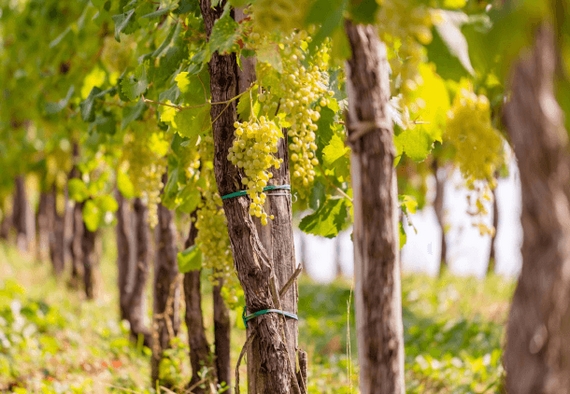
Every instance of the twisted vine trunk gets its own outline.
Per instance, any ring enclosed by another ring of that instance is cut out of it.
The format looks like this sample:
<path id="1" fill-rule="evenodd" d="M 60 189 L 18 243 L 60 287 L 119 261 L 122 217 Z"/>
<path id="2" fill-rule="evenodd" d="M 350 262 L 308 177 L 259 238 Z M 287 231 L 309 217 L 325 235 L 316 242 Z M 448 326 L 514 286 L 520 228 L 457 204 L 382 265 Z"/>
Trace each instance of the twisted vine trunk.
<path id="1" fill-rule="evenodd" d="M 432 164 L 432 170 L 434 175 L 436 186 L 435 195 L 433 203 L 433 207 L 435 212 L 437 221 L 441 231 L 440 257 L 439 259 L 440 265 L 439 272 L 439 276 L 449 269 L 447 258 L 447 254 L 446 229 L 444 203 L 445 183 L 439 174 L 439 164 L 435 158 Z"/>
<path id="2" fill-rule="evenodd" d="M 81 256 L 83 264 L 83 281 L 85 293 L 87 299 L 94 299 L 96 290 L 97 280 L 98 259 L 96 247 L 97 237 L 98 231 L 90 231 L 83 221 L 83 228 L 81 240 Z"/>
<path id="3" fill-rule="evenodd" d="M 236 271 L 245 294 L 247 313 L 274 308 L 297 313 L 297 289 L 295 284 L 280 297 L 272 297 L 272 288 L 276 294 L 295 272 L 290 195 L 268 196 L 267 214 L 274 214 L 275 219 L 266 226 L 259 228 L 249 214 L 249 198 L 241 197 L 223 200 Z M 248 323 L 248 336 L 252 338 L 248 354 L 248 385 L 250 394 L 279 393 L 304 393 L 304 381 L 296 370 L 297 348 L 297 325 L 295 320 L 284 321 L 280 315 L 270 313 L 259 316 Z M 217 185 L 221 196 L 241 189 L 240 175 L 236 167 L 226 159 L 234 138 L 233 124 L 236 120 L 236 101 L 225 105 L 212 105 L 211 114 L 215 148 L 214 164 Z M 239 77 L 235 55 L 222 55 L 214 52 L 209 65 L 212 102 L 222 102 L 234 98 L 239 92 Z M 201 0 L 201 7 L 208 37 L 215 21 L 222 15 L 223 4 L 213 9 L 209 0 Z M 288 183 L 288 168 L 283 165 L 272 180 L 273 185 Z M 287 164 L 286 141 L 280 143 L 279 154 Z M 245 74 L 242 79 L 242 86 L 248 78 Z M 303 353 L 299 353 L 303 364 Z"/>
<path id="4" fill-rule="evenodd" d="M 493 208 L 493 216 L 492 223 L 494 230 L 493 234 L 491 236 L 490 242 L 490 246 L 487 270 L 486 271 L 486 275 L 489 275 L 495 272 L 496 268 L 496 249 L 495 244 L 496 236 L 498 228 L 499 215 L 496 188 L 492 190 L 493 205 L 492 210 Z"/>
<path id="5" fill-rule="evenodd" d="M 47 191 L 42 191 L 40 194 L 38 209 L 36 216 L 36 227 L 37 231 L 36 238 L 37 242 L 36 249 L 36 260 L 43 262 L 49 258 L 49 237 L 50 232 L 48 206 L 49 197 Z"/>
<path id="6" fill-rule="evenodd" d="M 209 382 L 216 382 L 217 378 L 213 363 L 213 356 L 210 350 L 210 346 L 207 340 L 204 327 L 202 307 L 200 270 L 193 270 L 184 274 L 184 279 L 183 283 L 186 309 L 185 320 L 188 331 L 188 341 L 190 350 L 189 354 L 192 371 L 192 377 L 188 385 L 195 394 L 205 394 L 210 392 L 210 390 L 202 388 L 199 382 L 204 378 L 199 375 L 201 371 L 204 367 L 208 369 L 208 374 Z M 194 223 L 191 223 L 189 234 L 184 246 L 188 248 L 194 245 L 198 231 Z M 203 384 L 207 386 L 208 382 Z"/>
<path id="7" fill-rule="evenodd" d="M 47 215 L 47 224 L 49 229 L 48 242 L 50 258 L 55 275 L 60 276 L 64 270 L 65 258 L 65 241 L 64 237 L 65 223 L 65 215 L 59 213 L 57 207 L 57 192 L 55 186 L 53 186 L 51 191 L 46 195 Z"/>
<path id="8" fill-rule="evenodd" d="M 78 289 L 83 278 L 83 261 L 81 242 L 83 235 L 83 217 L 82 215 L 83 203 L 75 202 L 70 214 L 71 215 L 70 232 L 71 230 L 69 249 L 71 260 L 71 269 L 70 286 L 73 288 Z M 77 142 L 73 142 L 72 149 L 72 156 L 74 163 L 69 175 L 69 180 L 76 178 L 80 178 L 80 172 L 77 163 L 79 159 L 79 146 Z"/>
<path id="9" fill-rule="evenodd" d="M 173 212 L 160 204 L 158 205 L 157 246 L 154 273 L 154 296 L 152 338 L 151 381 L 154 388 L 159 379 L 159 366 L 165 350 L 171 347 L 170 341 L 178 335 L 180 324 L 180 283 L 177 262 L 176 231 L 173 219 Z M 168 387 L 172 382 L 158 382 Z M 166 184 L 166 173 L 163 177 L 163 184 Z"/>
<path id="10" fill-rule="evenodd" d="M 504 117 L 518 160 L 522 192 L 522 208 L 521 219 L 523 228 L 522 269 L 512 303 L 508 324 L 504 361 L 507 374 L 506 383 L 508 392 L 520 394 L 531 393 L 570 393 L 570 258 L 570 161 L 568 135 L 563 122 L 564 114 L 557 104 L 554 93 L 554 81 L 557 58 L 554 33 L 547 26 L 543 26 L 536 32 L 533 50 L 521 58 L 512 71 L 510 100 L 505 107 Z"/>
<path id="11" fill-rule="evenodd" d="M 13 225 L 17 233 L 17 238 L 16 240 L 18 249 L 22 251 L 31 252 L 35 244 L 35 222 L 33 213 L 29 203 L 26 189 L 24 176 L 20 175 L 15 178 L 15 189 L 13 203 L 13 213 L 12 217 L 13 221 Z"/>
<path id="12" fill-rule="evenodd" d="M 128 316 L 131 329 L 131 333 L 138 341 L 142 335 L 145 346 L 151 346 L 151 335 L 150 330 L 144 323 L 145 309 L 145 289 L 149 274 L 150 251 L 149 247 L 150 241 L 149 227 L 147 222 L 148 210 L 140 198 L 136 198 L 133 205 L 134 221 L 134 236 L 136 248 L 133 252 L 135 264 L 133 268 L 134 271 L 133 276 L 134 283 L 131 290 L 128 306 Z"/>
<path id="13" fill-rule="evenodd" d="M 117 254 L 117 260 L 118 276 L 117 276 L 119 292 L 120 319 L 128 319 L 128 307 L 130 290 L 128 286 L 132 286 L 129 276 L 131 261 L 131 255 L 133 251 L 133 238 L 131 232 L 131 214 L 128 203 L 118 190 L 115 194 L 118 205 L 116 232 Z"/>
<path id="14" fill-rule="evenodd" d="M 352 146 L 351 171 L 354 195 L 354 236 L 355 296 L 358 354 L 360 373 L 360 390 L 362 394 L 404 393 L 404 360 L 400 276 L 396 174 L 393 166 L 394 154 L 392 123 L 387 111 L 387 106 L 390 95 L 389 87 L 388 66 L 385 47 L 379 40 L 377 31 L 371 26 L 354 25 L 347 20 L 345 27 L 353 54 L 346 67 L 349 108 L 347 123 L 349 141 Z"/>
<path id="15" fill-rule="evenodd" d="M 219 383 L 225 382 L 227 386 L 231 386 L 231 360 L 230 356 L 231 348 L 231 326 L 229 310 L 222 296 L 221 291 L 224 284 L 223 280 L 219 279 L 219 284 L 213 287 L 214 332 L 215 344 L 215 359 L 217 379 Z"/>

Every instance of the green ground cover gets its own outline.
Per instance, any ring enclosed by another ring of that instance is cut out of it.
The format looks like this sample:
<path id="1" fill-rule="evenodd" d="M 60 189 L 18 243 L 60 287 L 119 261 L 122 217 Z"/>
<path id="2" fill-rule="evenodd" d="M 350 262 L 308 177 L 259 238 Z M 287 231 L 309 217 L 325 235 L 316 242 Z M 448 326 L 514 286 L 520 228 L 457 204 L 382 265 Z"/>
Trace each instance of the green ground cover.
<path id="1" fill-rule="evenodd" d="M 119 321 L 114 256 L 108 252 L 102 261 L 99 298 L 91 303 L 83 300 L 80 293 L 68 287 L 64 279 L 58 283 L 52 276 L 48 263 L 39 263 L 19 254 L 10 247 L 0 244 L 0 391 L 19 393 L 97 393 L 112 392 L 137 393 L 152 392 L 148 387 L 150 349 L 129 342 L 127 326 Z M 491 277 L 484 280 L 447 276 L 437 279 L 417 274 L 406 274 L 403 279 L 403 296 L 407 393 L 500 393 L 502 377 L 501 352 L 509 301 L 514 287 L 513 282 L 501 277 Z M 340 280 L 324 286 L 302 277 L 300 284 L 299 317 L 299 343 L 309 354 L 309 393 L 357 393 L 356 333 L 353 307 L 349 307 L 349 300 L 354 300 L 349 280 Z M 189 364 L 183 331 L 180 340 L 169 353 L 172 361 L 164 364 L 163 372 L 182 385 L 189 379 Z M 240 310 L 231 314 L 235 326 L 232 333 L 232 360 L 236 360 L 245 338 L 245 332 L 239 318 Z M 210 298 L 206 293 L 204 300 L 207 330 L 211 333 Z M 241 366 L 241 381 L 245 381 L 245 367 Z M 108 244 L 103 250 L 113 250 Z"/>

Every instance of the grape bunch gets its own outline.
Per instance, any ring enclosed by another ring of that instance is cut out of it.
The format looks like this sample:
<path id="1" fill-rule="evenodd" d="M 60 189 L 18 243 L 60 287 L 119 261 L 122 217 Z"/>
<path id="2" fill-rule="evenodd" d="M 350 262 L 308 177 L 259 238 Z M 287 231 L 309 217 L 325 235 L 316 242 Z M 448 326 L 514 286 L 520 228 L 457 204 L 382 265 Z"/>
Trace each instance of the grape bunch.
<path id="1" fill-rule="evenodd" d="M 488 213 L 487 207 L 492 200 L 491 189 L 496 186 L 495 174 L 499 167 L 504 164 L 505 158 L 503 141 L 498 131 L 492 126 L 489 100 L 486 96 L 475 94 L 471 86 L 463 86 L 457 93 L 448 115 L 444 138 L 455 149 L 454 162 L 459 168 L 465 180 L 469 191 L 468 200 L 469 206 L 473 208 L 472 216 L 482 216 Z M 481 221 L 475 224 L 482 235 L 486 233 L 491 234 L 494 230 Z"/>
<path id="2" fill-rule="evenodd" d="M 317 149 L 316 139 L 317 123 L 320 117 L 321 108 L 328 105 L 333 92 L 328 90 L 329 76 L 327 72 L 330 42 L 325 42 L 315 54 L 309 54 L 307 50 L 311 38 L 306 30 L 299 30 L 279 37 L 280 46 L 272 48 L 278 52 L 280 62 L 274 63 L 259 61 L 256 68 L 259 93 L 257 97 L 262 115 L 257 117 L 252 113 L 246 122 L 236 124 L 236 138 L 242 149 L 251 146 L 254 151 L 250 155 L 261 155 L 259 166 L 250 164 L 236 156 L 237 151 L 235 145 L 229 159 L 239 167 L 250 165 L 255 170 L 246 175 L 245 185 L 249 188 L 253 187 L 255 191 L 251 194 L 253 201 L 250 213 L 261 218 L 262 223 L 267 223 L 267 216 L 263 210 L 265 196 L 260 194 L 260 189 L 267 184 L 270 168 L 274 166 L 278 168 L 279 162 L 272 158 L 276 150 L 275 143 L 282 135 L 279 128 L 287 128 L 289 145 L 292 187 L 302 196 L 307 193 L 314 180 L 316 174 L 314 168 L 318 163 L 315 153 Z M 262 151 L 258 149 L 264 146 L 253 142 L 248 144 L 243 141 L 255 135 L 255 130 L 268 130 L 275 148 Z M 270 48 L 276 37 L 269 35 L 260 35 L 254 30 L 248 43 L 251 49 Z M 252 24 L 259 23 L 253 16 Z M 246 133 L 246 129 L 253 132 Z"/>
<path id="3" fill-rule="evenodd" d="M 472 184 L 477 180 L 483 180 L 488 182 L 493 186 L 495 181 L 494 176 L 495 171 L 504 163 L 503 141 L 498 131 L 492 126 L 489 100 L 483 95 L 478 95 L 474 93 L 471 86 L 466 86 L 459 89 L 449 112 L 444 137 L 455 149 L 455 161 L 468 184 Z"/>
<path id="4" fill-rule="evenodd" d="M 263 190 L 273 175 L 270 171 L 271 167 L 279 168 L 282 161 L 274 156 L 278 149 L 278 140 L 284 136 L 275 123 L 264 116 L 260 116 L 252 122 L 238 122 L 234 123 L 235 131 L 235 139 L 228 155 L 228 160 L 238 167 L 244 170 L 245 177 L 241 179 L 242 184 L 246 187 L 251 200 L 249 211 L 251 216 L 259 217 L 263 225 L 268 224 L 268 216 L 263 208 L 266 198 Z"/>
<path id="5" fill-rule="evenodd" d="M 148 223 L 153 229 L 158 223 L 158 205 L 161 201 L 160 196 L 163 187 L 162 176 L 166 171 L 167 161 L 165 156 L 168 150 L 168 143 L 164 138 L 164 133 L 160 131 L 152 131 L 147 129 L 146 125 L 142 122 L 137 122 L 132 124 L 132 133 L 126 134 L 126 140 L 123 153 L 122 161 L 128 162 L 128 174 L 134 186 L 136 191 L 148 208 Z"/>
<path id="6" fill-rule="evenodd" d="M 227 227 L 227 221 L 222 205 L 222 200 L 217 189 L 213 167 L 214 150 L 212 137 L 208 135 L 201 138 L 198 149 L 200 165 L 198 166 L 201 180 L 199 188 L 201 195 L 201 201 L 197 210 L 196 226 L 198 233 L 195 241 L 202 254 L 202 266 L 210 271 L 209 278 L 212 284 L 216 285 L 223 279 L 225 290 L 223 294 L 225 300 L 230 306 L 236 304 L 238 296 L 239 286 L 233 265 L 233 259 Z"/>

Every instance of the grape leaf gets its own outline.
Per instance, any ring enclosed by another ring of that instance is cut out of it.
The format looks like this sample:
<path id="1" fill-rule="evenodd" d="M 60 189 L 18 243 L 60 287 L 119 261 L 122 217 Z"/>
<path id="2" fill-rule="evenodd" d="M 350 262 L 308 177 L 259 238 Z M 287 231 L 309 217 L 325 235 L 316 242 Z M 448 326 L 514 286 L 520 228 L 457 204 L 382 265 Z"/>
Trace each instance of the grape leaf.
<path id="1" fill-rule="evenodd" d="M 431 43 L 427 45 L 428 59 L 436 65 L 437 71 L 444 79 L 451 79 L 457 81 L 464 77 L 469 77 L 475 73 L 469 57 L 468 43 L 460 28 L 464 24 L 470 20 L 467 15 L 461 12 L 440 10 L 442 21 L 434 26 L 432 30 L 433 39 Z"/>
<path id="2" fill-rule="evenodd" d="M 119 191 L 124 197 L 128 199 L 133 198 L 136 196 L 135 188 L 128 175 L 124 171 L 118 170 L 117 173 L 117 187 Z"/>
<path id="3" fill-rule="evenodd" d="M 122 14 L 114 15 L 112 18 L 115 23 L 115 38 L 117 42 L 120 42 L 120 33 L 127 29 L 135 12 L 135 9 L 132 9 Z"/>
<path id="4" fill-rule="evenodd" d="M 224 12 L 221 18 L 216 21 L 212 29 L 211 35 L 209 40 L 211 53 L 217 51 L 220 53 L 230 52 L 236 43 L 240 36 L 239 24 L 232 18 L 229 12 Z"/>
<path id="5" fill-rule="evenodd" d="M 348 213 L 346 201 L 340 198 L 330 198 L 321 205 L 318 210 L 311 214 L 304 217 L 299 224 L 299 228 L 306 233 L 323 236 L 329 238 L 333 238 L 344 228 L 347 223 Z"/>
<path id="6" fill-rule="evenodd" d="M 180 273 L 186 273 L 191 271 L 200 270 L 201 266 L 202 255 L 200 250 L 197 245 L 193 245 L 183 251 L 178 253 L 177 256 L 178 268 Z"/>
<path id="7" fill-rule="evenodd" d="M 126 106 L 123 110 L 123 114 L 121 122 L 121 130 L 123 130 L 132 122 L 136 120 L 140 119 L 147 107 L 144 101 L 140 99 L 135 106 Z"/>
<path id="8" fill-rule="evenodd" d="M 83 219 L 86 226 L 88 230 L 92 232 L 96 231 L 99 227 L 101 223 L 103 216 L 101 211 L 99 207 L 93 200 L 89 199 L 85 203 L 82 210 Z"/>
<path id="9" fill-rule="evenodd" d="M 89 196 L 88 188 L 82 180 L 77 178 L 74 178 L 69 180 L 68 184 L 68 188 L 69 198 L 77 202 L 82 202 L 88 198 Z"/>
<path id="10" fill-rule="evenodd" d="M 340 26 L 341 26 L 344 19 L 344 12 L 348 4 L 348 0 L 316 0 L 313 4 L 307 15 L 305 22 L 307 26 L 315 24 L 314 25 L 320 26 L 312 36 L 312 40 L 309 44 L 309 51 L 311 52 L 316 48 Z"/>
<path id="11" fill-rule="evenodd" d="M 380 4 L 375 0 L 352 0 L 349 5 L 349 11 L 350 15 L 355 22 L 365 24 L 373 24 L 375 21 L 378 8 Z"/>
<path id="12" fill-rule="evenodd" d="M 125 96 L 129 98 L 129 100 L 134 100 L 138 97 L 145 92 L 149 84 L 147 77 L 147 72 L 144 63 L 138 66 L 135 71 L 134 75 L 127 78 L 122 79 L 121 84 L 121 90 Z"/>
<path id="13" fill-rule="evenodd" d="M 394 137 L 394 143 L 398 152 L 397 155 L 404 153 L 414 161 L 424 161 L 430 152 L 432 147 L 433 141 L 427 132 L 423 129 L 415 126 L 414 128 L 406 129 L 398 135 Z"/>
<path id="14" fill-rule="evenodd" d="M 323 149 L 323 161 L 326 166 L 331 166 L 336 161 L 346 155 L 350 150 L 344 143 L 340 137 L 335 134 L 330 140 L 328 145 Z"/>

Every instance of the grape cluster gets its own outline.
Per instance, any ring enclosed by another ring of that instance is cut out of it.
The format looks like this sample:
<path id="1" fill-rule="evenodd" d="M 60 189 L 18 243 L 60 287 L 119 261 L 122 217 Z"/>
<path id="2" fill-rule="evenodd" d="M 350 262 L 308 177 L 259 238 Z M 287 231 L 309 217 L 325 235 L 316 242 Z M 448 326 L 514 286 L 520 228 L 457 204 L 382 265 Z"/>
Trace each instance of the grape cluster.
<path id="1" fill-rule="evenodd" d="M 147 130 L 145 126 L 138 123 L 132 125 L 133 132 L 126 135 L 126 141 L 124 147 L 123 156 L 122 160 L 128 162 L 128 175 L 135 188 L 137 193 L 148 207 L 148 223 L 153 229 L 158 223 L 158 205 L 161 201 L 160 196 L 163 187 L 162 176 L 166 172 L 167 162 L 165 155 L 164 147 L 168 148 L 168 144 L 164 139 L 163 132 L 154 132 Z"/>
<path id="2" fill-rule="evenodd" d="M 263 124 L 270 121 L 275 129 L 272 135 L 282 137 L 279 128 L 283 127 L 288 129 L 292 187 L 302 195 L 308 191 L 314 180 L 316 174 L 314 168 L 318 163 L 315 153 L 317 148 L 316 141 L 317 122 L 320 117 L 321 108 L 328 105 L 333 92 L 328 90 L 329 77 L 326 71 L 328 67 L 328 42 L 309 58 L 309 54 L 306 49 L 311 39 L 307 31 L 300 30 L 279 38 L 280 45 L 278 49 L 281 62 L 274 64 L 259 61 L 257 70 L 259 92 L 258 99 L 263 115 L 257 119 L 252 115 L 247 123 L 248 130 L 254 122 L 259 128 L 268 127 Z M 263 36 L 255 33 L 255 28 L 249 44 L 254 49 L 267 47 L 275 37 Z M 261 199 L 254 202 L 252 214 L 261 217 L 263 223 L 268 222 L 262 208 L 264 197 L 255 195 Z M 259 177 L 262 173 L 247 175 L 247 181 L 257 187 L 258 182 L 265 185 L 267 180 Z M 240 128 L 236 127 L 236 139 L 250 138 Z M 276 160 L 265 159 L 266 171 L 273 165 L 277 164 Z M 272 155 L 276 150 L 262 153 L 262 155 Z M 232 161 L 239 166 L 236 156 Z M 257 23 L 254 15 L 253 24 Z M 240 122 L 236 126 L 242 126 Z"/>
<path id="3" fill-rule="evenodd" d="M 489 101 L 486 96 L 475 94 L 470 86 L 460 88 L 457 93 L 452 106 L 448 114 L 447 125 L 443 136 L 454 148 L 456 152 L 454 160 L 468 183 L 472 183 L 477 180 L 484 180 L 494 185 L 494 174 L 497 168 L 502 165 L 504 160 L 503 141 L 498 131 L 492 126 Z"/>
<path id="4" fill-rule="evenodd" d="M 492 199 L 491 189 L 496 186 L 495 174 L 498 168 L 504 164 L 504 156 L 503 141 L 498 131 L 492 126 L 489 101 L 486 96 L 474 94 L 471 86 L 463 86 L 457 93 L 448 115 L 444 137 L 455 150 L 454 161 L 459 168 L 467 184 L 470 194 L 468 198 L 469 205 L 474 209 L 473 216 L 482 216 L 488 213 L 487 208 Z M 475 224 L 482 234 L 486 233 L 490 234 L 493 230 L 481 221 Z"/>
<path id="5" fill-rule="evenodd" d="M 278 141 L 284 135 L 274 122 L 263 116 L 251 122 L 238 122 L 234 123 L 235 131 L 235 139 L 228 155 L 228 160 L 238 167 L 244 170 L 245 177 L 241 179 L 242 184 L 246 187 L 251 200 L 249 211 L 250 215 L 260 218 L 262 225 L 268 224 L 268 216 L 263 207 L 265 203 L 266 196 L 263 190 L 274 175 L 269 171 L 271 167 L 279 168 L 283 159 L 277 159 L 274 155 L 278 149 Z"/>
<path id="6" fill-rule="evenodd" d="M 233 259 L 227 227 L 227 221 L 222 205 L 222 200 L 217 189 L 213 167 L 214 148 L 212 136 L 203 136 L 199 144 L 199 170 L 201 201 L 197 210 L 196 226 L 198 233 L 195 241 L 202 254 L 202 266 L 210 271 L 210 280 L 215 286 L 220 280 L 224 280 L 224 290 L 223 295 L 228 305 L 235 305 L 238 297 L 239 286 L 233 265 Z"/>

